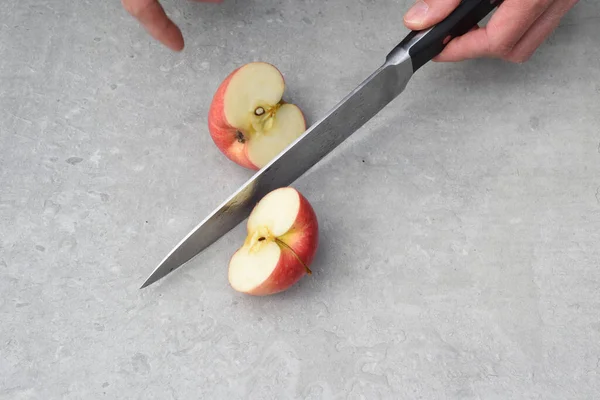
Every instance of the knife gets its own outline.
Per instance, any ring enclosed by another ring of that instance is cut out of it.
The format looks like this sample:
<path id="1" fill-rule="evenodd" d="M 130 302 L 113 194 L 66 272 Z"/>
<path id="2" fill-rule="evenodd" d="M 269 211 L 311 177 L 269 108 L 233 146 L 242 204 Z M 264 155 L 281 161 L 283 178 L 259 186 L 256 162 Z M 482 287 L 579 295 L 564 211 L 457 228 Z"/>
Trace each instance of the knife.
<path id="1" fill-rule="evenodd" d="M 160 263 L 143 284 L 141 288 L 147 287 L 185 264 L 244 220 L 261 198 L 274 189 L 289 185 L 306 172 L 403 92 L 413 74 L 440 53 L 451 39 L 467 33 L 500 4 L 503 0 L 463 0 L 455 10 L 443 21 L 428 30 L 410 32 L 387 56 L 384 63 L 322 118 L 308 129 L 276 157 L 255 174 L 190 232 Z"/>

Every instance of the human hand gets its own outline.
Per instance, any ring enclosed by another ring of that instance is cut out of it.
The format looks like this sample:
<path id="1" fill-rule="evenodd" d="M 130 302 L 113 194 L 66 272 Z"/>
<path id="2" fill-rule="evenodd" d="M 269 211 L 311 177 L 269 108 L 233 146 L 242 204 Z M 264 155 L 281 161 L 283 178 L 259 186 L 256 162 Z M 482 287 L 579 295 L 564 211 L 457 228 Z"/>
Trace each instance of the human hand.
<path id="1" fill-rule="evenodd" d="M 184 40 L 180 29 L 169 19 L 160 3 L 156 0 L 122 0 L 122 4 L 129 14 L 136 18 L 153 37 L 174 51 L 181 51 L 184 46 Z M 209 3 L 221 3 L 223 0 L 193 0 L 193 1 Z"/>
<path id="2" fill-rule="evenodd" d="M 520 63 L 527 61 L 537 49 L 559 25 L 560 21 L 569 10 L 574 7 L 578 0 L 505 0 L 492 16 L 488 24 L 484 27 L 477 27 L 463 36 L 454 38 L 434 60 L 439 61 L 450 62 L 483 57 L 498 58 L 511 62 Z M 459 4 L 461 0 L 419 0 L 406 14 L 404 18 L 405 24 L 409 29 L 416 30 L 426 29 L 440 22 L 452 12 Z"/>

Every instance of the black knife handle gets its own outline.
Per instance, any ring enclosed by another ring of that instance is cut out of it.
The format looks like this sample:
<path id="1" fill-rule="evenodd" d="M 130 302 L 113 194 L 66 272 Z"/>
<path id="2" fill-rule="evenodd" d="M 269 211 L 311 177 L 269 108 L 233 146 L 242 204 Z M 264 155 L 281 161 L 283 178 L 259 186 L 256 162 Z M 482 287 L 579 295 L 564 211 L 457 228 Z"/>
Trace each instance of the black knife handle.
<path id="1" fill-rule="evenodd" d="M 428 62 L 441 53 L 451 39 L 465 34 L 474 27 L 493 10 L 501 4 L 503 0 L 463 0 L 455 10 L 445 19 L 430 29 L 421 31 L 412 31 L 397 47 L 401 47 L 408 52 L 412 60 L 413 70 L 415 72 Z"/>

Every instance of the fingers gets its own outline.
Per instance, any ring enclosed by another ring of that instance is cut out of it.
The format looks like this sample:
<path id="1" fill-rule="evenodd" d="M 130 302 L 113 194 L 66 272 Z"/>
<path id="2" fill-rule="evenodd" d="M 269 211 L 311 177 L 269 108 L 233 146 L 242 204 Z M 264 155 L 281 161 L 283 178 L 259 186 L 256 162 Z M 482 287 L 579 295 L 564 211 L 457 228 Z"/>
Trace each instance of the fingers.
<path id="1" fill-rule="evenodd" d="M 508 54 L 539 17 L 544 13 L 555 0 L 508 0 L 503 3 L 492 17 L 487 25 L 490 48 L 490 56 L 498 57 L 500 58 Z"/>
<path id="2" fill-rule="evenodd" d="M 164 10 L 157 0 L 122 0 L 123 7 L 143 25 L 146 30 L 156 39 L 174 51 L 182 51 L 184 44 L 183 36 L 180 30 L 167 16 Z"/>
<path id="3" fill-rule="evenodd" d="M 553 0 L 506 0 L 493 15 L 486 27 L 478 29 L 452 40 L 435 60 L 442 61 L 460 61 L 474 58 L 489 57 L 506 59 L 525 34 L 538 19 L 554 2 Z"/>
<path id="4" fill-rule="evenodd" d="M 468 59 L 485 57 L 490 55 L 490 39 L 489 39 L 487 27 L 481 27 L 483 28 L 476 29 L 462 36 L 452 39 L 445 48 L 435 59 L 435 61 L 446 62 L 456 62 Z"/>
<path id="5" fill-rule="evenodd" d="M 562 18 L 569 10 L 575 6 L 578 0 L 559 0 L 552 4 L 513 48 L 511 52 L 505 57 L 506 60 L 517 63 L 522 63 L 527 61 L 550 35 L 559 25 Z"/>
<path id="6" fill-rule="evenodd" d="M 461 0 L 418 0 L 404 16 L 404 21 L 407 28 L 414 30 L 420 30 L 428 28 L 438 23 L 448 16 L 458 5 Z"/>

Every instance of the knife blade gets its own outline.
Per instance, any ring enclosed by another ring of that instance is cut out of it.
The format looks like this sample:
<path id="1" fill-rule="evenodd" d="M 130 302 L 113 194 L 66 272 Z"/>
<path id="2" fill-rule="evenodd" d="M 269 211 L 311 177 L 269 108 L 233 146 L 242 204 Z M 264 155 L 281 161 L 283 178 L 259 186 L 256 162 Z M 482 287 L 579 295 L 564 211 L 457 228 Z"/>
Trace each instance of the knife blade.
<path id="1" fill-rule="evenodd" d="M 254 175 L 201 222 L 170 251 L 141 286 L 145 288 L 184 265 L 243 221 L 261 198 L 274 189 L 289 185 L 314 166 L 403 92 L 414 73 L 443 50 L 450 39 L 467 32 L 502 2 L 493 0 L 465 0 L 442 22 L 427 30 L 410 32 L 387 56 L 384 63 L 318 121 L 310 127 L 297 139 Z"/>

